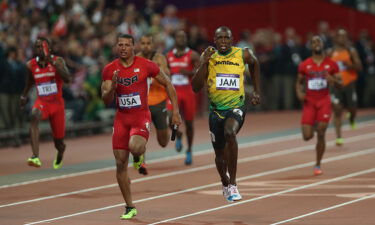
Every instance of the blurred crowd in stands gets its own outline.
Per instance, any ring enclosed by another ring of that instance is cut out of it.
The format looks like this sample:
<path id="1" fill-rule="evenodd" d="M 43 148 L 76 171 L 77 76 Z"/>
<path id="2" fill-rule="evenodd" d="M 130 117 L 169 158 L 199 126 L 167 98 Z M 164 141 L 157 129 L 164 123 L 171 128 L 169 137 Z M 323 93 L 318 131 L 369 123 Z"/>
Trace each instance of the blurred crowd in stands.
<path id="1" fill-rule="evenodd" d="M 52 42 L 52 48 L 53 52 L 64 58 L 70 71 L 74 76 L 74 83 L 64 87 L 64 96 L 70 121 L 92 121 L 101 120 L 100 112 L 106 108 L 100 98 L 101 70 L 105 64 L 114 59 L 115 55 L 114 47 L 119 33 L 130 33 L 137 39 L 144 34 L 153 34 L 157 49 L 160 53 L 165 53 L 175 45 L 173 36 L 176 30 L 183 29 L 188 33 L 189 46 L 200 53 L 213 41 L 208 39 L 207 31 L 202 27 L 189 23 L 186 19 L 177 17 L 177 8 L 172 5 L 166 5 L 160 0 L 144 0 L 142 5 L 126 4 L 121 0 L 108 1 L 100 0 L 20 0 L 16 1 L 8 0 L 0 3 L 0 124 L 0 129 L 8 129 L 21 126 L 27 116 L 18 109 L 18 100 L 25 84 L 26 70 L 25 63 L 33 57 L 33 44 L 38 36 L 48 37 Z M 296 99 L 294 86 L 298 64 L 304 59 L 310 55 L 309 44 L 306 40 L 314 33 L 320 34 L 324 40 L 327 48 L 332 46 L 334 39 L 334 28 L 330 28 L 327 22 L 321 21 L 306 37 L 302 37 L 291 27 L 280 33 L 270 28 L 259 29 L 253 31 L 245 30 L 239 34 L 233 34 L 240 39 L 234 41 L 237 46 L 252 48 L 261 63 L 263 102 L 258 110 L 287 110 L 300 108 L 300 104 Z M 364 67 L 359 76 L 358 85 L 359 107 L 375 107 L 375 100 L 375 53 L 374 40 L 364 31 L 358 34 L 350 34 L 352 42 L 359 52 Z M 201 113 L 207 111 L 205 104 L 201 109 Z"/>

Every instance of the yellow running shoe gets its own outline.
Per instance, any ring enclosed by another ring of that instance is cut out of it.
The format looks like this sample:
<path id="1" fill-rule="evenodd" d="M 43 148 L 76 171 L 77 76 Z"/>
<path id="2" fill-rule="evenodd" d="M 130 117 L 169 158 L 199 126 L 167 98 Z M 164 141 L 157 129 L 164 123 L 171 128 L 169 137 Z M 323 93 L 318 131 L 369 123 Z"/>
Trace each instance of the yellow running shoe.
<path id="1" fill-rule="evenodd" d="M 63 163 L 62 163 L 64 151 L 62 153 L 58 152 L 57 152 L 55 160 L 53 162 L 53 169 L 59 169 L 61 168 Z M 59 155 L 60 153 L 60 157 Z"/>
<path id="2" fill-rule="evenodd" d="M 351 117 L 351 113 L 349 112 L 347 112 L 345 116 L 347 120 L 348 119 Z"/>
<path id="3" fill-rule="evenodd" d="M 56 158 L 53 162 L 53 169 L 60 169 L 61 168 L 63 163 L 62 164 L 62 159 L 59 164 L 57 164 L 57 160 Z"/>
<path id="4" fill-rule="evenodd" d="M 127 220 L 132 218 L 137 215 L 137 209 L 134 207 L 126 207 L 126 209 L 123 215 L 120 216 L 120 219 L 123 220 Z"/>
<path id="5" fill-rule="evenodd" d="M 136 162 L 137 161 L 133 161 L 133 166 L 136 170 L 140 170 L 139 169 L 142 165 L 144 161 L 144 155 L 140 155 L 142 156 L 139 156 L 139 160 Z"/>
<path id="6" fill-rule="evenodd" d="M 352 122 L 354 123 L 350 123 L 350 125 L 352 130 L 356 130 L 357 128 L 357 126 L 356 122 Z"/>
<path id="7" fill-rule="evenodd" d="M 342 146 L 344 143 L 343 138 L 336 138 L 336 145 L 338 146 Z"/>
<path id="8" fill-rule="evenodd" d="M 42 164 L 39 158 L 37 157 L 30 157 L 32 158 L 28 158 L 27 162 L 29 166 L 36 167 L 41 167 Z"/>

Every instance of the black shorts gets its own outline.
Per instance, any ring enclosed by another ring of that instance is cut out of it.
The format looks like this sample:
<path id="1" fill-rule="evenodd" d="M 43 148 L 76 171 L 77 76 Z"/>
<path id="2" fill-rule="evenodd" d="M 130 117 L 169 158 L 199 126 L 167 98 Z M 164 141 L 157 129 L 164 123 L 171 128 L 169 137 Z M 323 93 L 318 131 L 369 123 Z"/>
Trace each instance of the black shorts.
<path id="1" fill-rule="evenodd" d="M 355 108 L 357 105 L 357 98 L 355 82 L 353 82 L 348 85 L 341 88 L 334 88 L 333 91 L 331 98 L 332 103 L 335 104 L 340 104 L 347 108 Z"/>
<path id="2" fill-rule="evenodd" d="M 239 124 L 239 130 L 238 128 L 237 133 L 239 132 L 244 122 L 246 113 L 246 108 L 247 107 L 243 106 L 238 108 L 227 110 L 214 110 L 210 111 L 209 118 L 209 125 L 211 140 L 213 147 L 215 150 L 219 150 L 224 149 L 226 142 L 224 134 L 224 127 L 226 119 L 231 118 L 235 119 Z"/>
<path id="3" fill-rule="evenodd" d="M 166 101 L 164 101 L 156 105 L 150 106 L 149 107 L 151 114 L 152 121 L 154 125 L 157 130 L 162 130 L 167 128 L 168 126 L 168 114 L 166 106 Z"/>

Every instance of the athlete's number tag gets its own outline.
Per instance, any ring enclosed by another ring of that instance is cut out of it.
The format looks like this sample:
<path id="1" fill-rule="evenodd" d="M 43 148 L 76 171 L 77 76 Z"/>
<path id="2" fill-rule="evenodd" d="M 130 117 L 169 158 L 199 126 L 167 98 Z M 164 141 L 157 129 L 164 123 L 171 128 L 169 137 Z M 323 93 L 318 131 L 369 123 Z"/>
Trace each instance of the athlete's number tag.
<path id="1" fill-rule="evenodd" d="M 174 85 L 179 86 L 183 85 L 187 85 L 189 84 L 189 80 L 187 76 L 180 74 L 175 74 L 171 76 L 173 86 Z"/>
<path id="2" fill-rule="evenodd" d="M 229 90 L 238 91 L 240 88 L 240 75 L 238 74 L 222 74 L 218 73 L 216 76 L 216 89 L 219 90 Z"/>
<path id="3" fill-rule="evenodd" d="M 55 94 L 57 94 L 57 86 L 55 82 L 44 82 L 46 83 L 41 83 L 37 85 L 37 88 L 39 96 L 47 96 Z"/>
<path id="4" fill-rule="evenodd" d="M 121 108 L 125 108 L 127 109 L 131 108 L 140 107 L 141 105 L 141 101 L 139 93 L 133 93 L 131 94 L 118 96 L 119 107 Z"/>
<path id="5" fill-rule="evenodd" d="M 319 90 L 327 88 L 327 81 L 326 79 L 318 78 L 314 78 L 316 79 L 312 79 L 308 80 L 308 89 L 313 90 Z"/>

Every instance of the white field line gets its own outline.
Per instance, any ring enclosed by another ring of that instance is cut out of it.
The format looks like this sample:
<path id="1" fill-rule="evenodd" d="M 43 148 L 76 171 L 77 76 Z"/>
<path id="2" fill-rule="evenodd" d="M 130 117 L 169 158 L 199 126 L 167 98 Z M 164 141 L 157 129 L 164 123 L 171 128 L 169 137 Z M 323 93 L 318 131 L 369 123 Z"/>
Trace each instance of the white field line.
<path id="1" fill-rule="evenodd" d="M 279 173 L 286 172 L 297 169 L 308 167 L 315 165 L 315 160 L 310 162 L 296 165 L 282 168 L 274 170 L 267 171 L 243 177 L 237 178 L 237 181 L 241 181 L 260 177 Z M 203 189 L 217 186 L 222 184 L 220 182 L 216 182 L 211 184 L 199 186 L 165 194 L 154 196 L 147 198 L 136 200 L 135 199 L 134 203 L 138 203 L 153 200 L 167 197 L 189 192 L 197 191 Z M 112 205 L 104 207 L 80 212 L 44 220 L 28 223 L 24 225 L 29 225 L 43 223 L 81 215 L 109 209 L 117 207 L 124 206 L 124 203 L 120 203 L 118 204 Z M 322 161 L 325 163 L 332 162 L 336 161 L 364 155 L 368 154 L 375 153 L 375 148 L 371 148 L 360 151 L 346 154 L 334 157 L 328 158 Z"/>
<path id="2" fill-rule="evenodd" d="M 368 195 L 357 199 L 346 202 L 340 204 L 334 205 L 330 207 L 325 208 L 312 212 L 295 217 L 286 220 L 280 221 L 269 225 L 276 225 L 285 223 L 299 219 L 316 214 L 331 210 L 344 206 L 355 203 L 361 201 L 371 198 L 375 198 L 375 194 L 371 194 L 373 195 Z"/>
<path id="3" fill-rule="evenodd" d="M 109 188 L 116 187 L 119 185 L 116 182 L 111 184 L 83 189 L 75 191 L 58 194 L 28 200 L 15 202 L 6 204 L 0 205 L 0 208 L 30 203 L 40 201 L 61 197 L 93 191 L 96 191 Z M 270 153 L 242 158 L 238 160 L 238 164 L 242 163 L 270 158 L 284 155 L 294 153 L 310 150 L 316 146 L 313 143 L 312 145 L 308 145 Z M 215 164 L 208 164 L 208 165 L 187 169 L 165 173 L 157 175 L 140 178 L 133 180 L 132 183 L 135 183 L 158 179 L 178 175 L 200 171 L 212 168 L 215 168 Z M 346 139 L 346 143 L 350 143 L 363 140 L 375 138 L 375 133 L 368 133 L 368 134 L 351 137 Z M 327 146 L 335 145 L 334 141 L 327 142 Z"/>
<path id="4" fill-rule="evenodd" d="M 57 176 L 29 181 L 0 186 L 0 189 L 19 186 L 54 180 L 61 179 L 91 174 L 99 173 L 115 169 L 115 166 L 109 167 L 80 172 Z M 289 135 L 281 137 L 271 138 L 266 140 L 254 141 L 246 143 L 239 144 L 238 148 L 243 148 L 269 144 L 296 139 L 302 136 L 299 134 L 292 134 L 294 135 Z M 169 156 L 158 159 L 148 160 L 147 163 L 148 164 L 158 163 L 172 160 L 184 158 L 184 155 L 178 155 L 174 156 Z M 359 123 L 356 129 L 363 128 L 370 126 L 374 126 L 375 120 L 370 120 L 368 121 Z M 194 153 L 195 156 L 210 154 L 214 154 L 212 148 L 208 148 L 210 149 L 205 149 L 201 151 Z M 351 129 L 349 125 L 344 125 L 343 128 L 344 131 Z M 327 133 L 333 133 L 334 129 L 330 127 Z M 128 167 L 133 167 L 130 163 Z"/>
<path id="5" fill-rule="evenodd" d="M 334 178 L 321 181 L 309 184 L 296 187 L 281 191 L 273 193 L 250 199 L 242 201 L 224 205 L 222 206 L 204 210 L 189 214 L 160 221 L 149 224 L 150 225 L 154 225 L 164 223 L 181 219 L 202 214 L 219 210 L 240 205 L 251 202 L 259 200 L 276 196 L 291 192 L 300 190 L 305 189 L 316 186 L 342 180 L 356 176 L 362 175 L 375 172 L 375 168 L 371 168 L 371 169 L 361 171 Z"/>

